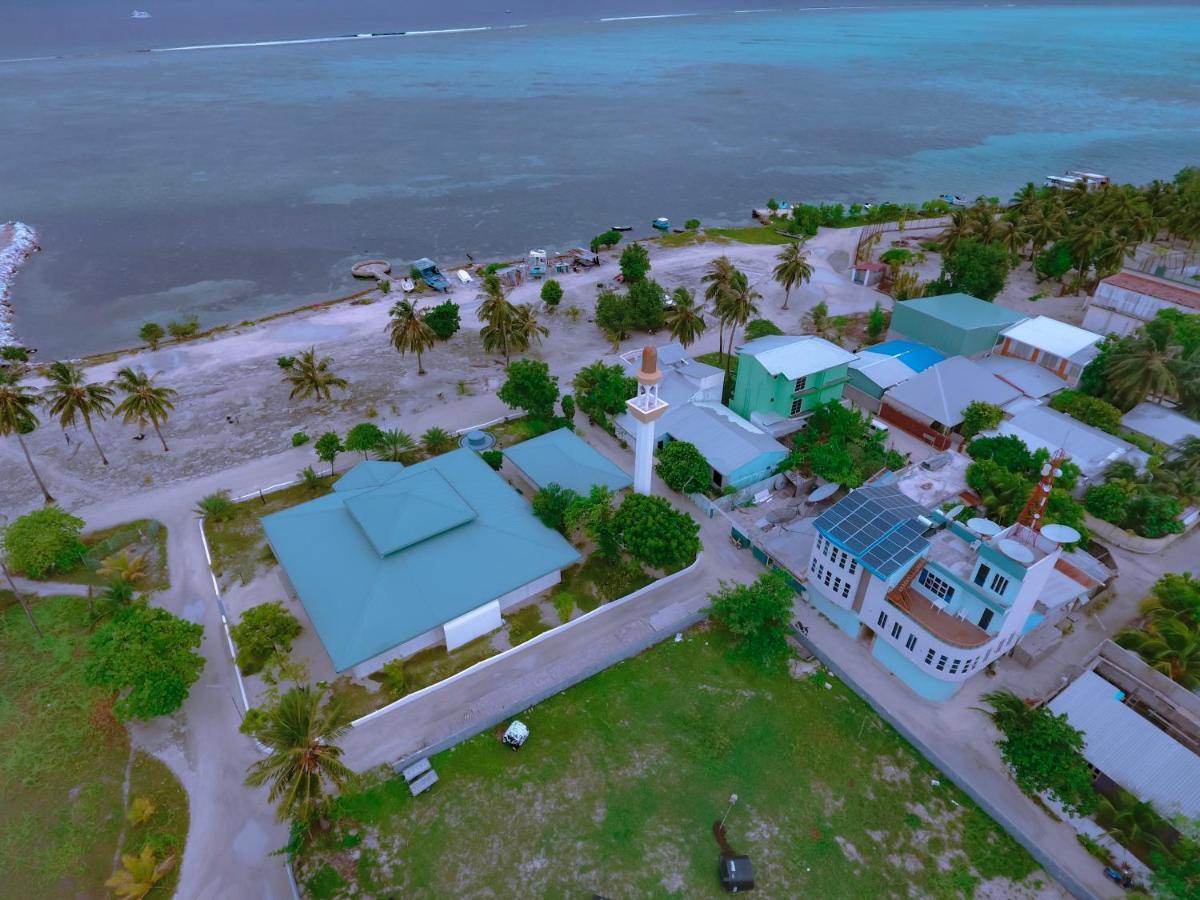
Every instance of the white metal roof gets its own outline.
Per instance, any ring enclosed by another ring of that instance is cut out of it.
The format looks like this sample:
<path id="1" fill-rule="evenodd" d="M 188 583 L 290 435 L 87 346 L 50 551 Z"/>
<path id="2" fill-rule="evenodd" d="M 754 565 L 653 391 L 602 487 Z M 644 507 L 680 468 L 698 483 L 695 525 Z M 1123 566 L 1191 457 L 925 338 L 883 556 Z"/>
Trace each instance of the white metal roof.
<path id="1" fill-rule="evenodd" d="M 753 356 L 772 375 L 783 375 L 791 380 L 822 371 L 840 365 L 846 365 L 855 358 L 853 354 L 822 338 L 812 335 L 775 335 L 756 339 L 738 348 L 739 355 Z"/>
<path id="2" fill-rule="evenodd" d="M 961 422 L 963 412 L 970 403 L 976 400 L 1002 406 L 1022 395 L 1017 389 L 1003 382 L 974 361 L 960 356 L 948 358 L 890 389 L 885 396 L 885 400 L 893 400 L 935 421 L 952 428 Z"/>
<path id="3" fill-rule="evenodd" d="M 1102 339 L 1101 335 L 1045 315 L 1041 315 L 1018 323 L 1004 330 L 1001 334 L 1013 340 L 1064 358 L 1073 358 L 1078 354 L 1094 346 Z"/>
<path id="4" fill-rule="evenodd" d="M 865 350 L 859 352 L 849 364 L 849 368 L 857 370 L 878 387 L 885 389 L 911 378 L 917 373 L 899 358 Z"/>
<path id="5" fill-rule="evenodd" d="M 1144 401 L 1136 406 L 1122 417 L 1121 422 L 1125 427 L 1154 439 L 1169 446 L 1187 437 L 1200 437 L 1200 423 L 1174 410 L 1149 401 Z"/>
<path id="6" fill-rule="evenodd" d="M 1091 670 L 1079 677 L 1048 704 L 1053 713 L 1066 715 L 1070 724 L 1084 734 L 1086 742 L 1083 752 L 1085 759 L 1114 781 L 1140 798 L 1151 802 L 1162 815 L 1169 817 L 1181 813 L 1191 819 L 1200 818 L 1200 758 L 1155 725 L 1121 702 L 1121 691 Z"/>
<path id="7" fill-rule="evenodd" d="M 992 355 L 977 360 L 978 363 L 997 377 L 1016 388 L 1028 397 L 1041 398 L 1061 390 L 1066 386 L 1066 382 L 1039 364 L 1022 359 L 999 355 Z"/>
<path id="8" fill-rule="evenodd" d="M 1012 417 L 1001 422 L 995 431 L 1001 434 L 1015 436 L 1024 442 L 1029 450 L 1046 449 L 1052 453 L 1061 447 L 1087 477 L 1101 473 L 1111 462 L 1126 459 L 1140 467 L 1147 457 L 1128 442 L 1046 406 L 1034 406 L 1017 411 Z"/>

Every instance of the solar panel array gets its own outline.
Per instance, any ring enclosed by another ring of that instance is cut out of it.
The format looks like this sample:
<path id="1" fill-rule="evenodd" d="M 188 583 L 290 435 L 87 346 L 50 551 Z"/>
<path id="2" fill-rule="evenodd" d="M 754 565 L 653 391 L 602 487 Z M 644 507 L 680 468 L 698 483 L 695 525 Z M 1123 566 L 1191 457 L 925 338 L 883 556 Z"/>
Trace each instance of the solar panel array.
<path id="1" fill-rule="evenodd" d="M 929 526 L 918 520 L 928 512 L 895 487 L 881 485 L 861 488 L 852 492 L 816 519 L 815 527 L 856 556 L 865 568 L 886 579 L 929 545 L 922 535 Z"/>

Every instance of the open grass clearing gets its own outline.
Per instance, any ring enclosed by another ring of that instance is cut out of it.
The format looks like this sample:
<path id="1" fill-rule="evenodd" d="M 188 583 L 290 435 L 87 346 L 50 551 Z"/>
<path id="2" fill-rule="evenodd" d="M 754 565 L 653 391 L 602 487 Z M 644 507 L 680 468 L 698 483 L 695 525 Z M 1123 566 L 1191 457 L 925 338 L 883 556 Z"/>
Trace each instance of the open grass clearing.
<path id="1" fill-rule="evenodd" d="M 781 234 L 772 226 L 748 226 L 746 227 L 716 228 L 706 228 L 705 233 L 710 236 L 748 244 L 782 245 L 796 242 L 799 237 Z"/>
<path id="2" fill-rule="evenodd" d="M 129 795 L 130 804 L 137 798 L 145 798 L 153 804 L 155 810 L 144 822 L 127 824 L 122 853 L 136 855 L 148 844 L 153 847 L 160 861 L 171 855 L 174 860 L 171 870 L 145 897 L 167 899 L 173 896 L 179 876 L 189 823 L 189 808 L 187 794 L 179 781 L 165 764 L 153 756 L 139 751 L 135 756 L 131 771 Z"/>
<path id="3" fill-rule="evenodd" d="M 336 826 L 298 859 L 298 879 L 310 897 L 575 896 L 722 896 L 716 877 L 718 849 L 709 829 L 735 791 L 740 799 L 727 823 L 730 843 L 753 858 L 761 892 L 779 897 L 969 897 L 982 885 L 994 897 L 1060 896 L 1027 853 L 842 685 L 819 675 L 770 674 L 728 658 L 724 636 L 702 627 L 612 668 L 522 714 L 533 735 L 515 754 L 488 732 L 432 759 L 441 781 L 432 791 L 414 800 L 401 778 L 386 778 L 340 798 Z"/>
<path id="4" fill-rule="evenodd" d="M 34 614 L 46 637 L 38 641 L 20 607 L 13 603 L 0 609 L 0 761 L 0 870 L 5 874 L 4 895 L 25 898 L 107 897 L 104 881 L 112 874 L 112 864 L 124 820 L 123 784 L 129 756 L 128 732 L 111 716 L 111 697 L 83 684 L 88 622 L 86 601 L 79 597 L 31 598 Z M 146 774 L 146 790 L 161 798 L 160 820 L 182 847 L 187 827 L 186 801 L 180 813 L 178 804 L 184 790 L 162 764 L 152 760 L 134 770 Z"/>
<path id="5" fill-rule="evenodd" d="M 49 573 L 42 581 L 98 587 L 106 586 L 110 580 L 97 571 L 106 560 L 119 553 L 144 556 L 146 561 L 144 577 L 135 584 L 138 590 L 155 591 L 169 589 L 167 550 L 167 528 L 156 520 L 142 519 L 119 524 L 108 528 L 83 533 L 81 539 L 88 552 L 70 569 Z"/>
<path id="6" fill-rule="evenodd" d="M 604 603 L 611 602 L 650 584 L 655 578 L 632 560 L 611 561 L 593 552 L 582 563 L 578 563 L 563 571 L 561 582 L 552 590 L 551 601 L 556 604 L 566 602 L 561 599 L 564 595 L 570 597 L 573 608 L 583 613 L 590 612 Z"/>

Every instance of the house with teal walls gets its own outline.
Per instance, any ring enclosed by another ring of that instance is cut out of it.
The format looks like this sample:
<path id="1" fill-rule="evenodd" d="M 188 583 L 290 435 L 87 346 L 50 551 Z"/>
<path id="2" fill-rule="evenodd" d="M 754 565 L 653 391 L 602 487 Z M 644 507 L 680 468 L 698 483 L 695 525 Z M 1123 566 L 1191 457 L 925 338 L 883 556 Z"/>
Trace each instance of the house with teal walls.
<path id="1" fill-rule="evenodd" d="M 802 427 L 809 413 L 818 406 L 841 399 L 853 354 L 824 339 L 811 335 L 778 335 L 759 338 L 739 347 L 736 379 L 730 408 L 740 416 L 775 437 L 793 433 Z"/>
<path id="2" fill-rule="evenodd" d="M 899 338 L 924 344 L 948 357 L 959 356 L 974 357 L 992 352 L 1005 330 L 1025 319 L 1024 315 L 994 303 L 981 300 L 964 293 L 953 293 L 897 302 L 893 307 L 888 338 Z"/>

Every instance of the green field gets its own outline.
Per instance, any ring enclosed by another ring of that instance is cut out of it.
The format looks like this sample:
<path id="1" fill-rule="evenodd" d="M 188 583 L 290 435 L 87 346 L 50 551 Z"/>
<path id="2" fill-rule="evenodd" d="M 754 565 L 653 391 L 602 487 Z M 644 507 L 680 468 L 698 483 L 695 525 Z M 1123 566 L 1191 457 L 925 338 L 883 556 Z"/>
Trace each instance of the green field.
<path id="1" fill-rule="evenodd" d="M 311 897 L 373 896 L 434 897 L 532 896 L 537 897 L 722 897 L 715 878 L 718 849 L 710 830 L 734 791 L 740 798 L 727 823 L 729 843 L 752 857 L 762 894 L 777 897 L 970 897 L 978 884 L 994 879 L 991 896 L 1030 896 L 1045 877 L 1031 858 L 843 685 L 820 674 L 770 674 L 728 658 L 723 635 L 701 628 L 608 670 L 522 714 L 533 735 L 518 753 L 503 748 L 489 732 L 432 759 L 441 782 L 415 800 L 399 778 L 382 781 L 339 799 L 335 827 L 298 860 L 298 877 Z"/>
<path id="2" fill-rule="evenodd" d="M 3 895 L 26 898 L 104 897 L 125 818 L 123 786 L 130 750 L 126 729 L 111 716 L 109 696 L 84 685 L 82 673 L 86 659 L 87 611 L 85 600 L 75 597 L 33 599 L 33 610 L 46 637 L 37 640 L 22 610 L 10 598 L 0 599 L 0 793 L 0 869 L 4 874 Z M 179 856 L 188 827 L 187 798 L 180 783 L 161 762 L 139 753 L 133 760 L 130 797 L 147 796 L 159 810 L 142 827 L 130 828 L 125 837 L 125 852 L 139 851 L 143 840 Z M 168 898 L 177 872 L 173 873 L 148 896 Z"/>
<path id="3" fill-rule="evenodd" d="M 135 585 L 139 590 L 154 591 L 169 589 L 167 561 L 167 528 L 155 520 L 143 519 L 128 522 L 83 534 L 81 539 L 87 550 L 87 555 L 70 569 L 51 572 L 43 581 L 98 587 L 105 587 L 110 581 L 96 571 L 106 559 L 121 552 L 132 555 L 144 555 L 147 561 L 144 577 Z"/>

